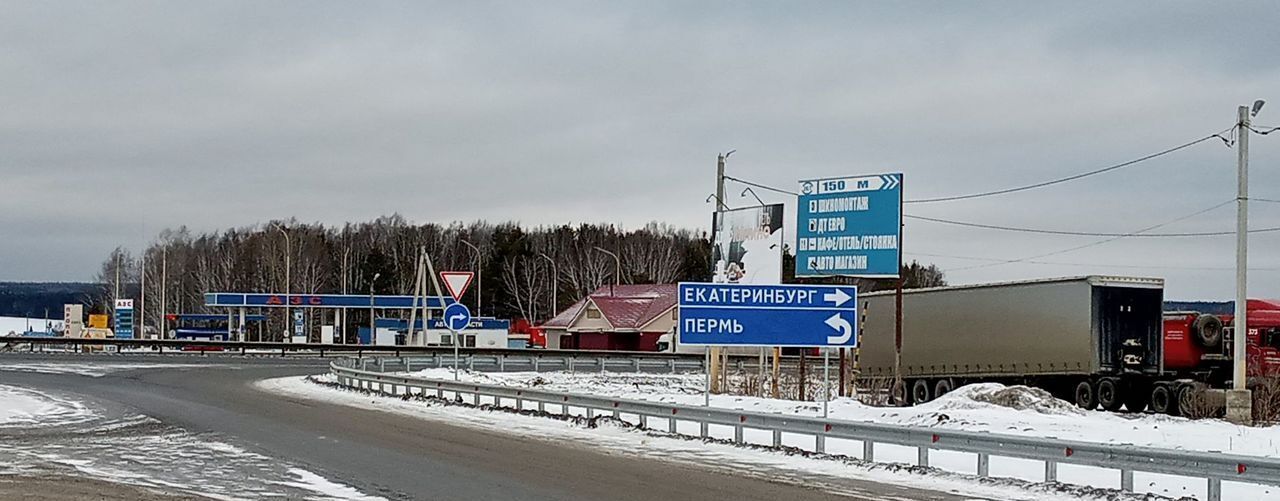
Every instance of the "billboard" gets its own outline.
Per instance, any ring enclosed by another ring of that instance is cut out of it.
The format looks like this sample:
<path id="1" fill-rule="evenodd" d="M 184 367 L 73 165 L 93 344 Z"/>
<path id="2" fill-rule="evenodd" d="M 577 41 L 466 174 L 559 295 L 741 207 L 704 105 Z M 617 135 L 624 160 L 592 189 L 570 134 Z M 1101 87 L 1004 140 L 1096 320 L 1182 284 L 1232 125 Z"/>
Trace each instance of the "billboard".
<path id="1" fill-rule="evenodd" d="M 899 276 L 901 259 L 902 197 L 902 173 L 865 176 L 801 180 L 797 216 L 796 277 L 845 276 L 873 278 L 895 278 Z"/>
<path id="2" fill-rule="evenodd" d="M 774 204 L 718 212 L 713 216 L 712 237 L 712 282 L 738 284 L 777 284 L 782 282 L 783 222 L 783 204 Z"/>

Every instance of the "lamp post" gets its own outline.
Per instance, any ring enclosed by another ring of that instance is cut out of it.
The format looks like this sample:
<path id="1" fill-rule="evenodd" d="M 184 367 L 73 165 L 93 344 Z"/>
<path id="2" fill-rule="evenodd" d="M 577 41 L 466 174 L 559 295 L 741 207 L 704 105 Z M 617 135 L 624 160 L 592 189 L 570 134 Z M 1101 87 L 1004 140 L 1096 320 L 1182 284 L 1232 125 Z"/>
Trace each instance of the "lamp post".
<path id="1" fill-rule="evenodd" d="M 558 303 L 557 299 L 558 285 L 558 275 L 556 263 L 553 259 L 546 254 L 540 252 L 539 256 L 547 260 L 550 264 L 552 268 L 551 280 L 553 289 L 552 292 L 552 298 L 551 317 L 555 317 L 558 313 Z"/>
<path id="2" fill-rule="evenodd" d="M 482 308 L 482 286 L 483 280 L 481 264 L 481 254 L 478 247 L 464 239 L 460 241 L 476 253 L 476 262 L 475 266 L 476 274 L 477 300 L 477 310 L 476 317 L 483 317 Z"/>
<path id="3" fill-rule="evenodd" d="M 594 249 L 610 256 L 615 260 L 615 279 L 614 283 L 615 287 L 620 285 L 620 260 L 617 254 L 615 253 L 597 246 L 595 246 Z M 611 288 L 611 296 L 614 292 Z"/>
<path id="4" fill-rule="evenodd" d="M 376 317 L 374 307 L 374 288 L 377 280 L 381 275 L 381 273 L 375 273 L 369 285 L 369 295 L 370 305 L 369 309 L 370 313 L 370 345 L 376 344 L 376 328 L 375 319 Z"/>
<path id="5" fill-rule="evenodd" d="M 275 228 L 281 232 L 285 239 L 286 244 L 285 253 L 285 315 L 284 315 L 286 327 L 282 341 L 287 342 L 291 341 L 290 330 L 290 324 L 292 320 L 290 316 L 290 307 L 291 261 L 290 257 L 291 249 L 291 241 L 288 233 L 282 225 L 272 223 Z"/>

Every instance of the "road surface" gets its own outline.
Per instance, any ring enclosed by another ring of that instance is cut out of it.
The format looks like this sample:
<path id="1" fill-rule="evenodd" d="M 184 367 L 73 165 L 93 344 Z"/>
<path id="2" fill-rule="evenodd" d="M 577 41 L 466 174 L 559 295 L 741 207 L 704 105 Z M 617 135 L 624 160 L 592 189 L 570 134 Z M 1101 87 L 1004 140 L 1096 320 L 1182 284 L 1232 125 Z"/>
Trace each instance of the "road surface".
<path id="1" fill-rule="evenodd" d="M 800 501 L 831 499 L 948 501 L 975 498 L 849 479 L 822 478 L 822 484 L 838 487 L 839 494 L 795 485 L 782 480 L 739 475 L 724 471 L 650 459 L 613 455 L 588 447 L 491 432 L 396 414 L 281 396 L 254 388 L 251 383 L 265 378 L 322 373 L 327 369 L 327 360 L 226 357 L 151 357 L 0 354 L 0 383 L 84 395 L 92 401 L 109 401 L 194 433 L 211 433 L 226 437 L 253 452 L 285 460 L 360 491 L 390 499 L 575 501 L 582 500 L 720 500 Z M 208 363 L 208 367 L 154 368 L 109 373 L 100 377 L 5 371 L 2 366 L 15 363 L 80 364 L 134 362 L 141 361 Z"/>

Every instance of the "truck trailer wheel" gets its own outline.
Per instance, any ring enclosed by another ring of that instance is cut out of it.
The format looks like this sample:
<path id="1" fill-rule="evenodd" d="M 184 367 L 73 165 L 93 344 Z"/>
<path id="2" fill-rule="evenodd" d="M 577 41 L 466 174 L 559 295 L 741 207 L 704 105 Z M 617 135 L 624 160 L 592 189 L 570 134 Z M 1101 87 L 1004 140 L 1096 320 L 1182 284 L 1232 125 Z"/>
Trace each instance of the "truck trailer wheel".
<path id="1" fill-rule="evenodd" d="M 944 378 L 937 381 L 934 386 L 933 398 L 939 398 L 954 390 L 954 382 L 949 378 Z"/>
<path id="2" fill-rule="evenodd" d="M 923 379 L 913 381 L 912 386 L 912 400 L 914 404 L 922 404 L 931 401 L 931 397 L 930 388 L 927 380 Z"/>
<path id="3" fill-rule="evenodd" d="M 1176 414 L 1177 408 L 1174 402 L 1173 394 L 1168 384 L 1158 383 L 1153 386 L 1151 393 L 1150 406 L 1153 412 L 1165 414 Z"/>
<path id="4" fill-rule="evenodd" d="M 1098 404 L 1104 409 L 1110 412 L 1114 412 L 1119 411 L 1124 402 L 1123 395 L 1119 381 L 1113 378 L 1103 378 L 1098 381 L 1096 388 L 1096 393 Z"/>
<path id="5" fill-rule="evenodd" d="M 1141 413 L 1147 408 L 1151 392 L 1149 384 L 1138 382 L 1131 382 L 1124 394 L 1124 404 L 1125 408 L 1128 412 Z"/>
<path id="6" fill-rule="evenodd" d="M 1087 410 L 1092 410 L 1097 406 L 1097 402 L 1094 387 L 1090 381 L 1082 381 L 1078 383 L 1074 392 L 1074 400 L 1077 406 Z"/>

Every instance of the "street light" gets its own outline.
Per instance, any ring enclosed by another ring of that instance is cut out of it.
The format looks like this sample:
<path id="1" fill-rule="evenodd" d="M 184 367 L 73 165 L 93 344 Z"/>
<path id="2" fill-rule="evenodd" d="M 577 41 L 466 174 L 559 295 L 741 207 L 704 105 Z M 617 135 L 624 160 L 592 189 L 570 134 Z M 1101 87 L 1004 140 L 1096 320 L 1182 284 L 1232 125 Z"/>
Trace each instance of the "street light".
<path id="1" fill-rule="evenodd" d="M 540 252 L 538 255 L 547 260 L 550 264 L 552 268 L 552 272 L 551 279 L 553 288 L 552 295 L 552 307 L 551 318 L 558 314 L 558 303 L 557 299 L 558 283 L 558 275 L 556 262 L 546 254 Z"/>
<path id="2" fill-rule="evenodd" d="M 375 273 L 369 284 L 370 314 L 370 345 L 376 344 L 376 330 L 375 319 L 376 317 L 374 309 L 374 288 L 377 280 L 381 275 L 381 273 Z"/>
<path id="3" fill-rule="evenodd" d="M 460 241 L 476 253 L 476 262 L 475 266 L 476 274 L 477 300 L 477 317 L 483 316 L 482 311 L 482 269 L 480 265 L 481 255 L 479 248 L 468 241 L 464 239 Z"/>
<path id="4" fill-rule="evenodd" d="M 595 246 L 594 249 L 613 257 L 615 261 L 615 286 L 620 286 L 620 260 L 617 254 L 615 253 L 597 246 Z M 611 296 L 614 292 L 611 288 Z"/>
<path id="5" fill-rule="evenodd" d="M 292 321 L 290 315 L 290 285 L 291 281 L 290 272 L 291 265 L 290 260 L 291 247 L 290 238 L 288 233 L 283 226 L 276 223 L 272 223 L 275 228 L 281 232 L 285 239 L 286 244 L 285 255 L 285 269 L 286 273 L 285 282 L 285 328 L 282 342 L 291 342 L 290 331 L 290 322 Z"/>

